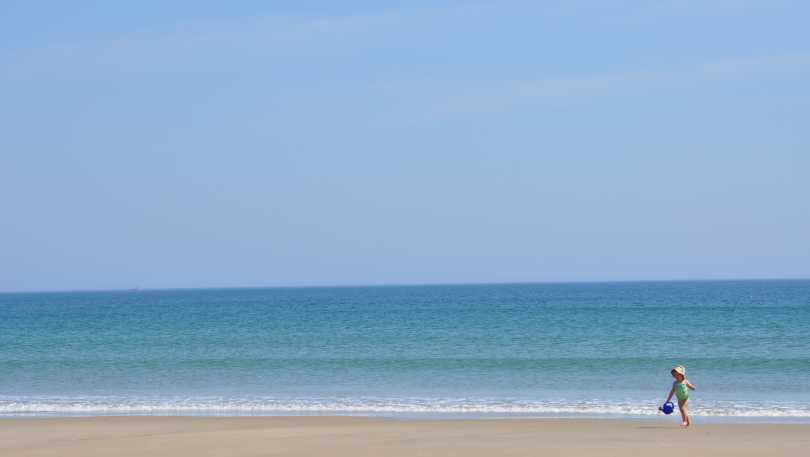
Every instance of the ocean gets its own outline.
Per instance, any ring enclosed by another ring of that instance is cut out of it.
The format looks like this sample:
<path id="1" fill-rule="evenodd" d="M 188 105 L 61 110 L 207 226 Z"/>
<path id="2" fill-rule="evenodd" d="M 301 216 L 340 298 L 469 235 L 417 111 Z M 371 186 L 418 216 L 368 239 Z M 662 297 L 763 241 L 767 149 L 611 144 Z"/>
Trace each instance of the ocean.
<path id="1" fill-rule="evenodd" d="M 695 418 L 810 421 L 810 280 L 778 281 L 709 281 L 223 289 L 0 294 L 0 415 L 285 415 L 289 414 L 460 417 L 656 417 L 671 384 L 670 367 L 685 364 L 689 380 L 697 386 L 689 403 Z"/>

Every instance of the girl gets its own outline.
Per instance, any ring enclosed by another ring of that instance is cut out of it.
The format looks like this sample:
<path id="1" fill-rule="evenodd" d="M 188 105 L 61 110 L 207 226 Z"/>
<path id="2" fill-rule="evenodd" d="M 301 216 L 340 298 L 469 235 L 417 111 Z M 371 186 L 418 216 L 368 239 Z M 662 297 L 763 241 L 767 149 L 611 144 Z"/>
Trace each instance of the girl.
<path id="1" fill-rule="evenodd" d="M 688 413 L 688 409 L 689 389 L 694 390 L 697 388 L 685 378 L 685 367 L 682 365 L 678 365 L 671 370 L 671 374 L 675 380 L 667 398 L 666 402 L 670 402 L 674 394 L 677 397 L 678 405 L 682 418 L 682 426 L 687 427 L 691 425 L 690 419 Z"/>

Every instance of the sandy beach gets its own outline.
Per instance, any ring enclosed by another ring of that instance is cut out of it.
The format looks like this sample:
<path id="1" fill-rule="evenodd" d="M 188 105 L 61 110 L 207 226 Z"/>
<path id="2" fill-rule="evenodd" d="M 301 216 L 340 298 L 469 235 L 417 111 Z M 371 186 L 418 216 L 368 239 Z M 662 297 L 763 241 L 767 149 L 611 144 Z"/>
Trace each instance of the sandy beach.
<path id="1" fill-rule="evenodd" d="M 361 418 L 331 417 L 252 417 L 230 418 L 176 417 L 97 417 L 91 418 L 19 419 L 0 420 L 0 455 L 6 457 L 29 456 L 194 456 L 439 456 L 462 455 L 470 457 L 498 455 L 617 456 L 621 455 L 692 456 L 793 456 L 806 455 L 810 440 L 810 426 L 769 424 L 700 425 L 688 430 L 680 429 L 675 422 L 650 421 L 467 420 L 463 421 L 407 421 Z"/>

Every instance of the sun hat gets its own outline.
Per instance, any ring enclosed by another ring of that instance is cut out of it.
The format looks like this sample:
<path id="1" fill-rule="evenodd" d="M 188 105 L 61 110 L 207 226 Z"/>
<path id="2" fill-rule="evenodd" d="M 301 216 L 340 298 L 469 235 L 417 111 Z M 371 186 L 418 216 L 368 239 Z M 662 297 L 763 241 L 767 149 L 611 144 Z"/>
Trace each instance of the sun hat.
<path id="1" fill-rule="evenodd" d="M 682 365 L 678 365 L 671 369 L 673 370 L 670 371 L 673 371 L 684 376 L 685 376 L 685 367 Z"/>

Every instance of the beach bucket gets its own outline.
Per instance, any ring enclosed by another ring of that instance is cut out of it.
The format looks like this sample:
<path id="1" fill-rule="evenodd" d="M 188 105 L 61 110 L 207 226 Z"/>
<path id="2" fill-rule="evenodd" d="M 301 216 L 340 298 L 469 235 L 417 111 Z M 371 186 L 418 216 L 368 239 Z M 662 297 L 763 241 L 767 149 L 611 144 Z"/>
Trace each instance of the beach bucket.
<path id="1" fill-rule="evenodd" d="M 672 402 L 668 402 L 658 408 L 660 409 L 659 410 L 668 415 L 672 413 L 674 410 L 674 405 Z"/>

